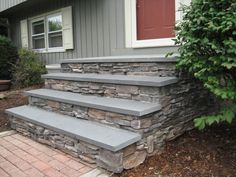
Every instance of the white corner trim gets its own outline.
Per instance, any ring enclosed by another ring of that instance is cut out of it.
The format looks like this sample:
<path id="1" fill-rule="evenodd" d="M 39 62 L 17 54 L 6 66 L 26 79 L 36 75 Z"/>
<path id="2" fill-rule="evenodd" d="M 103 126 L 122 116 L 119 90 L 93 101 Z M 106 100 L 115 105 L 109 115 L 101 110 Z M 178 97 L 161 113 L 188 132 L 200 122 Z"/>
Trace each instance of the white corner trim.
<path id="1" fill-rule="evenodd" d="M 154 47 L 173 46 L 175 45 L 174 41 L 171 39 L 175 39 L 173 38 L 151 39 L 152 40 L 137 40 L 137 24 L 136 5 L 136 0 L 125 0 L 125 34 L 126 48 L 139 48 Z M 176 12 L 176 23 L 178 23 L 182 18 L 182 12 L 178 9 L 180 9 L 181 4 L 190 4 L 188 3 L 192 1 L 190 0 L 176 0 L 175 6 Z"/>
<path id="2" fill-rule="evenodd" d="M 131 10 L 133 9 L 132 6 L 132 1 L 130 0 L 125 0 L 125 35 L 126 47 L 128 48 L 132 48 L 132 14 Z"/>

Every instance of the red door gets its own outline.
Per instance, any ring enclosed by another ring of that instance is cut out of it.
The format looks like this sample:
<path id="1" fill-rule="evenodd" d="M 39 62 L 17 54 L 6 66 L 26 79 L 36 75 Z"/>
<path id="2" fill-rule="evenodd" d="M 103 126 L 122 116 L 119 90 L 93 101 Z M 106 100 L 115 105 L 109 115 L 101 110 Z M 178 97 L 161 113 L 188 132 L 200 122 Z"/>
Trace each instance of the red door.
<path id="1" fill-rule="evenodd" d="M 168 38 L 173 37 L 175 36 L 174 32 L 175 20 L 175 0 L 137 0 L 137 40 L 153 39 Z"/>

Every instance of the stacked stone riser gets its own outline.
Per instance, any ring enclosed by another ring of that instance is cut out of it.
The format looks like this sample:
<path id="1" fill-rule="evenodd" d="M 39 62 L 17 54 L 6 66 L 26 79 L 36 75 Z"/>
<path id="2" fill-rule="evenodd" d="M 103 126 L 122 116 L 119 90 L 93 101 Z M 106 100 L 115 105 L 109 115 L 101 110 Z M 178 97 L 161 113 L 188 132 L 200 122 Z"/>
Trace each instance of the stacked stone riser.
<path id="1" fill-rule="evenodd" d="M 62 63 L 61 67 L 62 67 L 61 71 L 63 72 L 82 73 L 89 73 L 108 74 L 129 75 L 136 75 L 155 76 L 159 76 L 163 77 L 170 76 L 177 76 L 177 74 L 175 70 L 175 62 L 147 62 L 130 63 L 125 63 L 75 63 Z"/>
<path id="2" fill-rule="evenodd" d="M 158 102 L 165 89 L 158 87 L 135 86 L 130 85 L 108 84 L 104 83 L 86 82 L 59 80 L 46 79 L 45 82 L 45 87 L 49 89 L 52 89 L 62 91 L 66 91 L 87 95 L 91 95 L 103 97 L 117 98 L 147 102 Z"/>
<path id="3" fill-rule="evenodd" d="M 159 112 L 139 117 L 138 116 L 128 115 L 107 111 L 105 111 L 93 108 L 84 107 L 76 105 L 65 103 L 50 100 L 41 98 L 33 97 L 29 97 L 29 101 L 30 105 L 38 107 L 46 110 L 55 112 L 74 117 L 79 119 L 83 119 L 98 122 L 119 128 L 127 129 L 131 129 L 135 132 L 141 132 L 138 130 L 144 130 L 148 131 L 148 129 L 151 129 L 152 124 L 154 127 L 156 123 L 158 123 Z"/>
<path id="4" fill-rule="evenodd" d="M 116 173 L 120 173 L 124 169 L 129 169 L 135 166 L 141 162 L 144 161 L 147 155 L 146 151 L 142 149 L 138 149 L 138 146 L 134 145 L 131 145 L 117 152 L 113 152 L 96 146 L 83 141 L 78 140 L 74 138 L 63 135 L 45 128 L 41 126 L 36 125 L 29 122 L 20 120 L 17 118 L 11 117 L 10 119 L 11 123 L 11 127 L 22 134 L 31 138 L 41 143 L 46 144 L 53 147 L 63 151 L 90 164 L 96 164 L 107 169 Z M 138 161 L 133 161 L 133 159 L 138 159 Z"/>
<path id="5" fill-rule="evenodd" d="M 197 86 L 195 81 L 185 79 L 175 84 L 170 85 L 163 87 L 140 86 L 128 85 L 110 84 L 104 83 L 88 82 L 61 80 L 45 79 L 45 88 L 57 90 L 62 91 L 67 91 L 75 93 L 86 95 L 91 95 L 103 97 L 117 98 L 147 102 L 160 102 L 160 100 L 167 99 L 166 96 L 176 94 L 189 93 L 189 90 L 196 89 Z"/>

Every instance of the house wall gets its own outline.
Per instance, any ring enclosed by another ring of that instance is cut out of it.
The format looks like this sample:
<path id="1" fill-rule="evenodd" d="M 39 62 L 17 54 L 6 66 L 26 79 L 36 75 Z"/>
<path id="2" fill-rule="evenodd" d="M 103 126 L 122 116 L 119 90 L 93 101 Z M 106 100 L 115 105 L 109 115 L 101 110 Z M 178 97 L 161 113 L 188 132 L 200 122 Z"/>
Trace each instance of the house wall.
<path id="1" fill-rule="evenodd" d="M 174 47 L 141 48 L 135 49 L 125 48 L 125 23 L 124 0 L 64 0 L 48 1 L 42 0 L 30 7 L 19 10 L 10 17 L 11 29 L 11 35 L 13 40 L 19 47 L 21 46 L 20 31 L 20 20 L 35 16 L 50 11 L 71 5 L 73 6 L 74 43 L 75 49 L 66 52 L 41 54 L 41 57 L 44 62 L 48 64 L 59 63 L 63 59 L 87 57 L 109 56 L 122 55 L 132 55 L 155 54 L 166 54 L 167 52 L 174 51 L 178 48 Z"/>
<path id="2" fill-rule="evenodd" d="M 16 5 L 26 1 L 27 0 L 0 0 L 0 12 L 12 7 Z"/>

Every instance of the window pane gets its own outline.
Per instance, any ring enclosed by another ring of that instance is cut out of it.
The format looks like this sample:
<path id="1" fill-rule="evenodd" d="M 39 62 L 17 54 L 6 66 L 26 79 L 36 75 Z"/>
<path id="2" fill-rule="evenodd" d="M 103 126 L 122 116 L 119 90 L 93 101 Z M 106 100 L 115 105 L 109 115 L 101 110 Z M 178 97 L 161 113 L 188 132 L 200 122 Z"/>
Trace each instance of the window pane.
<path id="1" fill-rule="evenodd" d="M 45 48 L 45 40 L 44 35 L 39 35 L 41 36 L 37 36 L 32 38 L 33 40 L 32 39 L 33 43 L 33 49 L 41 49 Z"/>
<path id="2" fill-rule="evenodd" d="M 62 30 L 62 16 L 60 15 L 56 16 L 50 17 L 48 19 L 49 32 L 58 31 L 58 30 Z"/>
<path id="3" fill-rule="evenodd" d="M 63 45 L 62 36 L 62 32 L 55 32 L 57 33 L 52 33 L 48 35 L 49 37 L 48 36 L 49 40 L 48 38 L 49 44 L 49 48 L 58 47 L 62 47 Z"/>
<path id="4" fill-rule="evenodd" d="M 44 20 L 40 20 L 42 21 L 33 22 L 32 24 L 33 34 L 39 34 L 44 33 Z"/>

